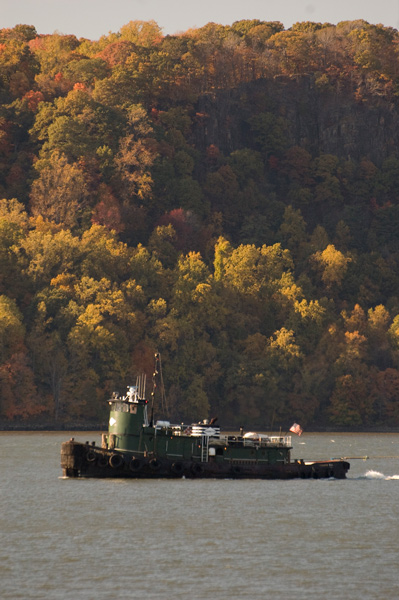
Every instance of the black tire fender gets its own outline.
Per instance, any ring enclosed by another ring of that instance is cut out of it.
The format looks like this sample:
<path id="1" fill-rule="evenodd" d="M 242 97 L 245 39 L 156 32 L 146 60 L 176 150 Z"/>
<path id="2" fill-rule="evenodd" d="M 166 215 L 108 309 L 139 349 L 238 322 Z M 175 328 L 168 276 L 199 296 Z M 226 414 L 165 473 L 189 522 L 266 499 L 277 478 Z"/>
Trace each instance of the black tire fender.
<path id="1" fill-rule="evenodd" d="M 171 467 L 171 471 L 176 475 L 182 475 L 184 471 L 184 467 L 183 463 L 179 462 L 174 462 Z"/>
<path id="2" fill-rule="evenodd" d="M 149 461 L 149 466 L 152 471 L 157 471 L 160 469 L 161 465 L 160 461 L 156 458 L 154 458 Z"/>
<path id="3" fill-rule="evenodd" d="M 102 454 L 101 453 L 98 457 L 97 461 L 97 465 L 102 468 L 106 467 L 109 463 L 108 462 L 108 458 L 106 455 Z"/>
<path id="4" fill-rule="evenodd" d="M 129 467 L 130 471 L 134 472 L 138 472 L 142 467 L 142 463 L 140 460 L 140 459 L 134 457 L 131 461 L 130 460 Z"/>
<path id="5" fill-rule="evenodd" d="M 114 453 L 110 456 L 109 460 L 109 463 L 111 467 L 115 469 L 119 468 L 124 464 L 124 460 L 122 455 L 121 454 Z"/>
<path id="6" fill-rule="evenodd" d="M 87 451 L 86 460 L 91 463 L 95 461 L 96 457 L 96 453 L 92 450 Z"/>
<path id="7" fill-rule="evenodd" d="M 191 472 L 195 475 L 197 476 L 202 474 L 204 471 L 203 467 L 201 464 L 194 462 L 191 467 Z"/>

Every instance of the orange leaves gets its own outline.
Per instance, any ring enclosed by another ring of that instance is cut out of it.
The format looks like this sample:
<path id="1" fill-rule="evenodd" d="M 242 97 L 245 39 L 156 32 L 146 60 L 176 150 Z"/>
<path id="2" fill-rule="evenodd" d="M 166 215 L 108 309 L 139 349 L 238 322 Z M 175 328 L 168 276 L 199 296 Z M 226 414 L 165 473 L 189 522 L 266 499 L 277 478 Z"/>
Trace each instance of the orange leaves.
<path id="1" fill-rule="evenodd" d="M 115 67 L 117 65 L 124 65 L 132 54 L 136 51 L 136 46 L 131 42 L 127 40 L 121 40 L 116 42 L 108 44 L 105 49 L 100 52 L 97 56 L 107 62 L 111 67 Z"/>
<path id="2" fill-rule="evenodd" d="M 32 112 L 36 112 L 38 106 L 40 102 L 44 101 L 44 97 L 43 92 L 30 90 L 24 96 L 24 100 L 26 100 L 28 107 Z"/>

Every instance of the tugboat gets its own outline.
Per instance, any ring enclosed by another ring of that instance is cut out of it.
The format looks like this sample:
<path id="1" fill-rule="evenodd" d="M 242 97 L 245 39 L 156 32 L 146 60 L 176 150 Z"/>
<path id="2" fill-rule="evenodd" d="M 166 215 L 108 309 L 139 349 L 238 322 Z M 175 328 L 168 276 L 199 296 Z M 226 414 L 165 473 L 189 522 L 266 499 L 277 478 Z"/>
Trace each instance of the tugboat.
<path id="1" fill-rule="evenodd" d="M 135 386 L 129 386 L 125 396 L 114 393 L 109 401 L 110 413 L 108 434 L 102 434 L 101 446 L 76 441 L 72 438 L 61 445 L 61 465 L 64 477 L 77 478 L 203 478 L 261 479 L 330 478 L 344 479 L 350 467 L 348 462 L 338 459 L 318 461 L 291 460 L 291 435 L 268 436 L 251 432 L 234 435 L 222 435 L 220 427 L 215 425 L 215 419 L 189 425 L 180 424 L 175 425 L 167 421 L 155 421 L 148 417 L 148 402 L 145 397 L 146 378 L 142 375 L 138 377 Z"/>

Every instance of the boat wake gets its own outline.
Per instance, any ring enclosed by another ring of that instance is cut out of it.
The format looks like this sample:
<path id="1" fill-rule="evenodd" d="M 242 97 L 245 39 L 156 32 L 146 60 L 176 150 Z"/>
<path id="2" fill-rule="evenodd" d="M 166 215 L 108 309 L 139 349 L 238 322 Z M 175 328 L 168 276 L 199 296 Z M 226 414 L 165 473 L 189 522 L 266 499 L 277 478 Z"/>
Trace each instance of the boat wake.
<path id="1" fill-rule="evenodd" d="M 386 480 L 384 481 L 393 480 L 399 480 L 399 475 L 396 475 L 388 476 L 378 471 L 373 470 L 369 470 L 362 476 L 358 479 L 379 480 Z"/>

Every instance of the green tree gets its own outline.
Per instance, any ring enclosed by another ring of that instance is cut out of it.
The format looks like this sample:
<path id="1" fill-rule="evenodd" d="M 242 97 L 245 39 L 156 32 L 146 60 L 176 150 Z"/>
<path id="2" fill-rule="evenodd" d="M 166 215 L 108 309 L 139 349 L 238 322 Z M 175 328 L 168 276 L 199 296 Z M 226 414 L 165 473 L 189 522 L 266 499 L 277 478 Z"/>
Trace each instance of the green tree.
<path id="1" fill-rule="evenodd" d="M 249 118 L 249 122 L 256 146 L 265 158 L 273 154 L 279 155 L 287 148 L 287 121 L 282 117 L 278 117 L 274 114 L 270 112 L 264 112 Z"/>

